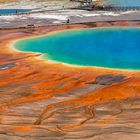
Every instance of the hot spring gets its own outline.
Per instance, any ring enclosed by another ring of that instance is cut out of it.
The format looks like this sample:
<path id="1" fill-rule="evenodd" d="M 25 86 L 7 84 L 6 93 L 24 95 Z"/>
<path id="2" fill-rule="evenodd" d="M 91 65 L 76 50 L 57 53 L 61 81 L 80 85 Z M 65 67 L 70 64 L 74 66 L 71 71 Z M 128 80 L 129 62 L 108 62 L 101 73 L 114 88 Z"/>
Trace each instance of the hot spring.
<path id="1" fill-rule="evenodd" d="M 140 68 L 140 29 L 138 28 L 99 28 L 97 29 L 87 29 L 75 30 L 60 32 L 30 39 L 26 39 L 17 41 L 14 45 L 14 47 L 18 50 L 26 52 L 32 52 L 39 53 L 43 54 L 43 59 L 55 60 L 56 61 L 71 64 L 86 66 L 91 66 L 109 68 L 123 69 L 132 70 L 139 70 Z"/>

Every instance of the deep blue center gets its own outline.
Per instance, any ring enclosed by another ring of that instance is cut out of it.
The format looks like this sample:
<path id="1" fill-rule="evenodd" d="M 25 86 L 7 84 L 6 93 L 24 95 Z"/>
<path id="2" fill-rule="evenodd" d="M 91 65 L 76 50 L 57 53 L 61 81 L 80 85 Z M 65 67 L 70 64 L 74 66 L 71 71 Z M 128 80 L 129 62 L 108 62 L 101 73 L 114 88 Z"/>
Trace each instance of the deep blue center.
<path id="1" fill-rule="evenodd" d="M 130 69 L 136 70 L 140 69 L 140 29 L 138 28 L 106 28 L 102 29 L 86 29 L 73 31 L 69 31 L 61 32 L 50 35 L 45 36 L 36 38 L 23 40 L 16 42 L 15 47 L 16 45 L 16 49 L 23 51 L 30 52 L 38 52 L 44 54 L 43 58 L 48 59 L 54 60 L 66 63 L 79 65 L 90 66 L 105 67 L 109 68 Z"/>

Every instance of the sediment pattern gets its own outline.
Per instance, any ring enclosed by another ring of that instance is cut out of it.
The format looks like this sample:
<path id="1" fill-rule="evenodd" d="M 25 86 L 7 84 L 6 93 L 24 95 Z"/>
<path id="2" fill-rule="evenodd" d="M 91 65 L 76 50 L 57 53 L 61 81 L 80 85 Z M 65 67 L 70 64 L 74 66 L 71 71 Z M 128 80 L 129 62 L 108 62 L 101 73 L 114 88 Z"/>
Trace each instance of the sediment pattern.
<path id="1" fill-rule="evenodd" d="M 0 46 L 1 49 L 0 54 L 0 140 L 77 140 L 75 139 L 84 140 L 139 140 L 140 138 L 140 72 L 119 71 L 108 69 L 101 69 L 86 67 L 88 68 L 76 67 L 70 67 L 59 64 L 51 64 L 44 60 L 37 59 L 38 54 L 26 53 L 17 52 L 9 48 L 9 44 L 12 40 L 23 37 L 28 37 L 59 29 L 57 27 L 45 27 L 34 30 L 32 34 L 28 34 L 22 30 L 0 31 Z M 68 28 L 68 29 L 80 27 L 90 27 L 91 25 L 70 25 L 66 26 L 58 27 L 64 29 Z M 102 23 L 97 23 L 101 25 Z"/>

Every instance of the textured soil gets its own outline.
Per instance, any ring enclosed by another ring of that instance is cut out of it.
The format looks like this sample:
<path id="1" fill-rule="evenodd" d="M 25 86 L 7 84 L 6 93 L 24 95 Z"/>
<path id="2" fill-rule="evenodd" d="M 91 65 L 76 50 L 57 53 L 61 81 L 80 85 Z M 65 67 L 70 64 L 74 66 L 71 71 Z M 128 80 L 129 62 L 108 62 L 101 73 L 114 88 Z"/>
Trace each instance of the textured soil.
<path id="1" fill-rule="evenodd" d="M 115 26 L 140 26 L 140 21 L 133 22 L 131 21 L 120 21 L 116 22 L 100 22 L 89 24 L 80 24 L 56 26 L 52 26 L 35 28 L 30 33 L 31 29 L 1 30 L 0 33 L 0 105 L 0 140 L 78 140 L 140 140 L 140 71 L 124 71 L 109 69 L 105 69 L 90 67 L 73 67 L 60 64 L 52 64 L 46 60 L 42 60 L 38 59 L 39 54 L 18 52 L 11 48 L 12 42 L 18 39 L 31 37 L 49 33 L 53 31 L 68 30 L 80 28 L 106 27 Z"/>

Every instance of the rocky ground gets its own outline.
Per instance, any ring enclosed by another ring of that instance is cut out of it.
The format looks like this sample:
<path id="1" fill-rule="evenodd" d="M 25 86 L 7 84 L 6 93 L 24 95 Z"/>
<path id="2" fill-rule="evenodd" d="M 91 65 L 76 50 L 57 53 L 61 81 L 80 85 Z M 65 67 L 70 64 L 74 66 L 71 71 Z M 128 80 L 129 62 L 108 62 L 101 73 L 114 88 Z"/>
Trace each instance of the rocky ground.
<path id="1" fill-rule="evenodd" d="M 66 24 L 67 20 L 69 19 L 71 24 L 74 23 L 85 23 L 89 22 L 108 21 L 128 20 L 139 20 L 140 11 L 139 10 L 121 11 L 90 11 L 77 9 L 71 9 L 76 7 L 80 4 L 79 3 L 68 1 L 70 0 L 52 0 L 54 1 L 46 0 L 47 1 L 39 0 L 17 0 L 12 2 L 6 3 L 8 2 L 2 3 L 0 5 L 0 9 L 6 9 L 4 8 L 15 9 L 19 8 L 22 9 L 33 9 L 29 13 L 13 15 L 0 15 L 0 28 L 17 28 L 24 27 L 26 28 L 31 26 L 32 24 L 36 27 L 41 26 L 51 25 L 55 25 Z"/>
<path id="2" fill-rule="evenodd" d="M 33 25 L 37 27 L 39 26 L 54 25 L 66 24 L 68 18 L 69 20 L 70 18 L 70 23 L 85 23 L 90 22 L 105 21 L 109 21 L 127 20 L 139 20 L 139 17 L 140 11 L 133 11 L 117 12 L 113 12 L 95 11 L 75 10 L 57 10 L 55 11 L 51 11 L 35 13 L 18 15 L 8 15 L 0 16 L 0 28 L 14 28 L 25 27 L 29 27 L 29 25 Z"/>

